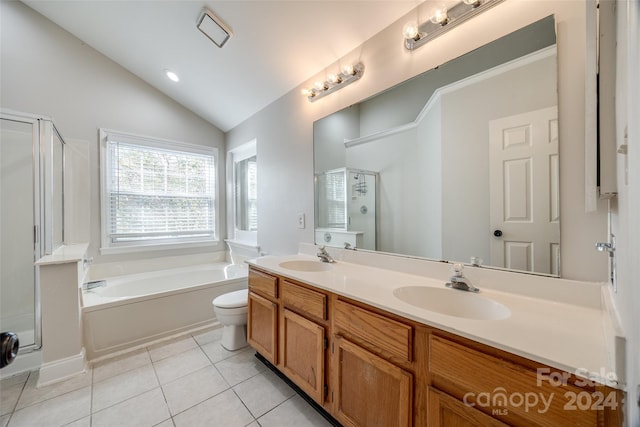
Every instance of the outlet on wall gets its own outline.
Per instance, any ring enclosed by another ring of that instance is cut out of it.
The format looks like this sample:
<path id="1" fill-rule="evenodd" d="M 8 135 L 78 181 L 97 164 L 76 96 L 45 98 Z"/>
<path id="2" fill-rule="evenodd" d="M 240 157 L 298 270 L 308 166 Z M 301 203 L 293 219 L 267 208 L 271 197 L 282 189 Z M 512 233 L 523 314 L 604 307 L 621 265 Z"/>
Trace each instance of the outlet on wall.
<path id="1" fill-rule="evenodd" d="M 298 228 L 300 229 L 304 229 L 305 227 L 305 214 L 303 213 L 298 213 L 297 217 L 298 219 Z"/>

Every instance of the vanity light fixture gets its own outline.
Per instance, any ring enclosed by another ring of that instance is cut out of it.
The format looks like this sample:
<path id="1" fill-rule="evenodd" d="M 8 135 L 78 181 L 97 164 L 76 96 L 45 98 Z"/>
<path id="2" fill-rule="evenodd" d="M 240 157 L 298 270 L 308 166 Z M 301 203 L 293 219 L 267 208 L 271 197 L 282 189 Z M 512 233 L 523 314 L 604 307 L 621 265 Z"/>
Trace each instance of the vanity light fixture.
<path id="1" fill-rule="evenodd" d="M 413 50 L 460 24 L 505 0 L 463 0 L 448 9 L 443 6 L 436 9 L 428 21 L 421 24 L 413 23 L 407 23 L 403 28 L 403 34 L 405 47 L 409 50 Z"/>
<path id="2" fill-rule="evenodd" d="M 223 21 L 212 12 L 206 8 L 204 8 L 197 21 L 197 28 L 219 47 L 222 48 L 232 35 L 231 30 L 227 27 Z"/>
<path id="3" fill-rule="evenodd" d="M 360 79 L 364 72 L 364 64 L 360 62 L 354 65 L 349 64 L 349 65 L 343 67 L 340 73 L 336 74 L 327 74 L 325 81 L 317 81 L 312 88 L 304 89 L 302 90 L 302 94 L 307 97 L 310 102 L 312 102 L 338 90 Z"/>

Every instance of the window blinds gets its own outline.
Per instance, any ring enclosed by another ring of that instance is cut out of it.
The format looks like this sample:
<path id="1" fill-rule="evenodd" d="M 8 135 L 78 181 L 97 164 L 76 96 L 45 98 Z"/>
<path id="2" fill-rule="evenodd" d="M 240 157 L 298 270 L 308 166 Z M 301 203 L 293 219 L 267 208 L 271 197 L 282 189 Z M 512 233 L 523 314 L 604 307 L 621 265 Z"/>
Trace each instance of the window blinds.
<path id="1" fill-rule="evenodd" d="M 111 243 L 142 242 L 147 241 L 160 242 L 213 240 L 215 235 L 215 158 L 213 154 L 206 154 L 154 146 L 148 143 L 142 144 L 123 142 L 116 137 L 109 135 L 107 142 L 107 233 Z"/>

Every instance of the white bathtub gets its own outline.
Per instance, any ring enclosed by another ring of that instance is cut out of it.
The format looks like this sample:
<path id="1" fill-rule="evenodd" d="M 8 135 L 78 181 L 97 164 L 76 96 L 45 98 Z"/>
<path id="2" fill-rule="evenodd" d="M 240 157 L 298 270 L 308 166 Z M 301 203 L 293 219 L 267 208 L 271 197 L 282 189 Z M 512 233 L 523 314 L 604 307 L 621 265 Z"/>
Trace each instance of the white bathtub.
<path id="1" fill-rule="evenodd" d="M 222 294 L 247 287 L 247 266 L 219 262 L 105 278 L 106 286 L 83 291 L 83 324 L 85 349 L 89 360 L 99 358 L 114 352 L 130 349 L 165 337 L 198 328 L 214 325 L 216 321 L 211 300 Z"/>

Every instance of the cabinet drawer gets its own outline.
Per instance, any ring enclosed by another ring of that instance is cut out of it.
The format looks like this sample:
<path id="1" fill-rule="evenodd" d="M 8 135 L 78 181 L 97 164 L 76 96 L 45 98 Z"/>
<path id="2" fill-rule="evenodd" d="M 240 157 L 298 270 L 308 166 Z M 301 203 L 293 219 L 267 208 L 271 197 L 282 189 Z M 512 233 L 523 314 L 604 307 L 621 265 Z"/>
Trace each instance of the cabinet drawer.
<path id="1" fill-rule="evenodd" d="M 327 301 L 327 295 L 298 285 L 285 280 L 281 281 L 281 296 L 285 306 L 296 309 L 304 314 L 323 320 L 327 319 L 326 311 Z"/>
<path id="2" fill-rule="evenodd" d="M 335 312 L 334 325 L 337 333 L 342 333 L 368 343 L 374 348 L 378 348 L 390 354 L 408 362 L 412 361 L 413 332 L 412 327 L 345 302 L 338 300 L 335 305 Z"/>
<path id="3" fill-rule="evenodd" d="M 277 284 L 278 280 L 277 277 L 268 274 L 254 269 L 250 269 L 248 278 L 249 288 L 253 291 L 261 294 L 264 296 L 269 297 L 275 299 L 278 297 L 278 288 Z"/>
<path id="4" fill-rule="evenodd" d="M 540 376 L 531 369 L 469 348 L 432 334 L 429 341 L 429 369 L 431 373 L 432 385 L 446 392 L 488 414 L 497 414 L 500 420 L 511 425 L 560 425 L 564 426 L 585 425 L 598 425 L 598 410 L 572 410 L 572 397 L 589 394 L 593 403 L 598 397 L 593 390 L 587 391 L 570 384 L 564 385 L 553 384 L 548 380 L 548 376 Z"/>

